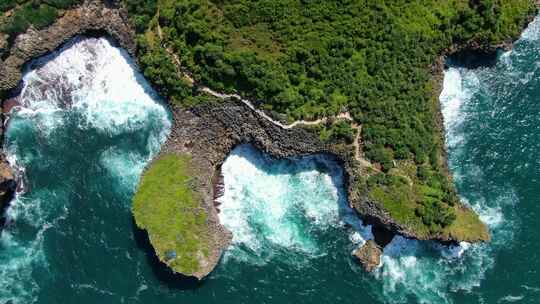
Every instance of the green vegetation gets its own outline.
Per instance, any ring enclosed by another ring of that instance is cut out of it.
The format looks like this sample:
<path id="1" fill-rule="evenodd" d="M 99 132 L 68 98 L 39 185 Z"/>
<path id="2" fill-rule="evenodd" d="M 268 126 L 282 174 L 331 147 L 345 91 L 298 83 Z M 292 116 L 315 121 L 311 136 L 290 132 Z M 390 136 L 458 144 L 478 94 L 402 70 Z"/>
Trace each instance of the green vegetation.
<path id="1" fill-rule="evenodd" d="M 387 173 L 379 173 L 371 175 L 366 181 L 370 198 L 382 204 L 389 213 L 391 217 L 408 227 L 412 228 L 420 237 L 427 238 L 434 235 L 442 237 L 455 237 L 459 239 L 472 241 L 490 239 L 486 228 L 479 220 L 478 216 L 471 210 L 467 209 L 456 203 L 457 199 L 453 188 L 441 190 L 440 181 L 447 178 L 443 176 L 431 176 L 431 172 L 422 172 L 426 169 L 418 170 L 417 166 L 411 161 L 401 161 Z"/>
<path id="2" fill-rule="evenodd" d="M 0 34 L 8 35 L 9 40 L 14 39 L 16 35 L 25 32 L 31 26 L 37 29 L 41 29 L 53 23 L 58 16 L 64 10 L 82 2 L 82 0 L 0 0 Z"/>
<path id="3" fill-rule="evenodd" d="M 401 223 L 431 233 L 442 233 L 459 220 L 460 214 L 454 189 L 445 171 L 439 125 L 437 119 L 438 102 L 431 68 L 439 55 L 453 45 L 474 42 L 482 46 L 497 44 L 517 37 L 526 22 L 536 11 L 534 0 L 261 0 L 124 0 L 137 27 L 141 64 L 145 75 L 173 104 L 184 106 L 197 103 L 188 84 L 174 73 L 173 58 L 162 48 L 167 47 L 177 55 L 183 67 L 192 72 L 194 78 L 217 90 L 240 93 L 258 101 L 260 107 L 285 116 L 288 120 L 311 119 L 334 115 L 346 109 L 362 127 L 363 152 L 379 169 L 359 189 L 382 204 Z M 351 142 L 351 129 L 344 123 L 316 128 L 323 140 L 340 139 Z M 409 163 L 414 173 L 400 176 L 413 184 L 396 183 L 398 174 L 392 174 L 396 163 Z"/>
<path id="4" fill-rule="evenodd" d="M 323 124 L 312 125 L 306 126 L 302 126 L 306 129 L 319 134 L 319 138 L 324 142 L 332 142 L 339 143 L 343 142 L 349 144 L 353 143 L 356 135 L 356 131 L 351 125 L 350 121 L 340 120 L 334 121 L 329 121 Z"/>
<path id="5" fill-rule="evenodd" d="M 160 259 L 177 272 L 187 275 L 191 275 L 199 270 L 200 260 L 208 256 L 209 248 L 208 240 L 210 239 L 207 221 L 207 214 L 200 204 L 200 199 L 192 184 L 194 173 L 190 163 L 192 157 L 185 155 L 168 154 L 155 160 L 143 176 L 136 194 L 133 199 L 132 210 L 138 227 L 147 230 L 150 240 Z"/>
<path id="6" fill-rule="evenodd" d="M 528 18 L 536 12 L 535 0 L 227 0 L 124 0 L 138 33 L 139 61 L 144 74 L 173 105 L 187 106 L 210 101 L 207 97 L 195 94 L 187 80 L 180 77 L 176 61 L 192 73 L 193 78 L 215 89 L 227 92 L 237 92 L 258 101 L 258 106 L 288 120 L 311 119 L 335 115 L 345 110 L 351 114 L 355 123 L 362 126 L 362 152 L 375 168 L 357 187 L 362 193 L 378 202 L 399 223 L 424 235 L 445 234 L 471 239 L 486 232 L 477 216 L 460 206 L 454 188 L 445 171 L 440 130 L 437 120 L 438 101 L 431 67 L 439 55 L 453 45 L 473 42 L 481 46 L 497 44 L 517 37 Z M 179 208 L 183 210 L 196 210 L 197 196 L 188 185 L 189 160 L 182 156 L 175 160 L 171 156 L 158 161 L 148 172 L 134 201 L 134 211 L 150 206 L 141 203 L 141 199 L 151 197 L 153 189 L 172 187 L 179 190 L 162 199 L 157 194 L 153 200 L 161 208 Z M 31 27 L 40 29 L 49 25 L 68 8 L 79 4 L 83 0 L 0 0 L 0 47 L 4 50 L 16 36 Z M 323 141 L 352 143 L 356 134 L 349 121 L 335 121 L 322 126 L 312 127 Z M 184 257 L 168 258 L 178 244 L 167 238 L 155 240 L 161 257 L 187 271 L 197 268 L 196 261 Z M 162 161 L 177 164 L 180 171 L 168 172 L 171 176 L 177 174 L 182 182 L 157 185 L 158 177 L 151 174 Z M 191 222 L 182 224 L 171 221 L 162 225 L 183 225 L 184 229 L 203 229 L 204 213 L 195 211 Z M 135 215 L 140 226 L 160 231 L 158 223 L 143 215 Z M 194 244 L 205 244 L 191 239 L 181 244 L 195 250 L 205 251 Z M 173 200 L 174 194 L 183 200 Z M 166 48 L 177 56 L 173 58 Z"/>

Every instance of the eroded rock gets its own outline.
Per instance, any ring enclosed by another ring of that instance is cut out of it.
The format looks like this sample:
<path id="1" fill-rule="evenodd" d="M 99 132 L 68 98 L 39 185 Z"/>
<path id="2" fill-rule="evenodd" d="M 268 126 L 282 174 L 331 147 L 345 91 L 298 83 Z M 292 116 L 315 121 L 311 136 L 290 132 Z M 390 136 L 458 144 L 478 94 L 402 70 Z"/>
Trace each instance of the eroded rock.
<path id="1" fill-rule="evenodd" d="M 5 212 L 16 190 L 16 185 L 15 176 L 9 164 L 2 155 L 0 162 L 0 230 L 4 225 L 6 220 L 5 216 Z"/>
<path id="2" fill-rule="evenodd" d="M 0 91 L 6 91 L 16 88 L 22 76 L 21 71 L 24 64 L 30 60 L 46 54 L 54 50 L 75 36 L 90 33 L 107 33 L 133 56 L 136 48 L 133 29 L 127 19 L 127 14 L 124 9 L 112 2 L 108 5 L 102 0 L 86 0 L 83 5 L 67 11 L 50 26 L 42 30 L 28 29 L 26 33 L 19 35 L 9 50 L 9 55 L 4 61 L 0 60 Z M 0 49 L 2 49 L 2 40 L 0 36 Z"/>
<path id="3" fill-rule="evenodd" d="M 353 254 L 359 261 L 366 271 L 371 272 L 375 270 L 379 266 L 380 262 L 381 256 L 383 252 L 382 248 L 376 244 L 374 240 L 368 240 L 365 244 L 354 251 Z"/>
<path id="4" fill-rule="evenodd" d="M 190 165 L 195 173 L 190 183 L 192 188 L 196 190 L 199 195 L 199 208 L 206 212 L 209 235 L 208 256 L 199 259 L 199 268 L 194 272 L 182 274 L 202 279 L 212 271 L 219 261 L 224 250 L 229 246 L 232 239 L 232 233 L 221 224 L 218 217 L 218 207 L 215 202 L 218 197 L 222 195 L 222 178 L 220 174 L 221 165 L 234 147 L 241 144 L 249 143 L 265 153 L 277 158 L 294 157 L 319 153 L 332 153 L 328 146 L 322 144 L 316 135 L 300 128 L 284 129 L 271 123 L 241 102 L 233 99 L 214 104 L 202 104 L 189 109 L 173 108 L 174 124 L 167 142 L 163 145 L 160 154 L 156 159 L 168 154 L 185 155 L 191 156 Z M 149 230 L 151 244 L 153 237 Z"/>

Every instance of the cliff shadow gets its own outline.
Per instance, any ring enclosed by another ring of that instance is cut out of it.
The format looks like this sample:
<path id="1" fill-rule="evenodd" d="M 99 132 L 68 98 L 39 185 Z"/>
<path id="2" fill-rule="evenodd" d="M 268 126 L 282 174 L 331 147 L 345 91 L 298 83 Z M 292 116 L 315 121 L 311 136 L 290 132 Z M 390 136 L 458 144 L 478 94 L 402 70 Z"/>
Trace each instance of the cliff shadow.
<path id="1" fill-rule="evenodd" d="M 165 264 L 160 261 L 153 247 L 150 242 L 148 234 L 145 230 L 138 228 L 133 217 L 132 218 L 132 232 L 138 248 L 143 251 L 146 257 L 146 261 L 151 268 L 156 279 L 172 289 L 185 290 L 192 290 L 201 287 L 204 281 L 200 281 L 194 277 L 186 276 L 174 272 Z"/>
<path id="2" fill-rule="evenodd" d="M 494 67 L 500 54 L 502 50 L 496 49 L 498 50 L 490 51 L 465 49 L 465 50 L 458 51 L 450 55 L 446 59 L 445 64 L 445 68 L 452 66 L 456 66 L 465 68 L 470 69 L 475 69 L 485 67 Z"/>
<path id="3" fill-rule="evenodd" d="M 10 206 L 11 202 L 15 197 L 16 186 L 16 182 L 13 180 L 8 180 L 0 183 L 0 191 L 3 191 L 4 193 L 0 198 L 0 232 L 9 224 L 9 220 L 6 214 L 7 210 Z"/>

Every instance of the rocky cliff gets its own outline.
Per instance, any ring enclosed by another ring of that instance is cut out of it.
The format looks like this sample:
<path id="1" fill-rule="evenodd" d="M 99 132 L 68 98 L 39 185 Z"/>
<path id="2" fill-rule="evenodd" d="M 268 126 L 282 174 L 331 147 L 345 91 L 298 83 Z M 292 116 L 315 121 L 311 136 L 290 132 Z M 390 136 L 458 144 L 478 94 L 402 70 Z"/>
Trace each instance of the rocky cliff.
<path id="1" fill-rule="evenodd" d="M 212 271 L 218 262 L 223 251 L 229 246 L 233 234 L 220 224 L 218 216 L 218 207 L 214 201 L 220 194 L 220 173 L 221 165 L 231 150 L 238 145 L 248 143 L 276 158 L 286 158 L 317 153 L 333 154 L 332 149 L 321 143 L 314 134 L 300 128 L 286 129 L 277 126 L 243 103 L 234 99 L 215 100 L 215 102 L 196 106 L 188 109 L 173 107 L 174 124 L 168 139 L 159 154 L 164 156 L 172 153 L 179 155 L 190 155 L 192 165 L 197 172 L 193 181 L 198 193 L 202 195 L 201 205 L 206 211 L 210 228 L 214 237 L 209 256 L 198 274 L 198 278 L 202 278 Z"/>
<path id="2" fill-rule="evenodd" d="M 0 98 L 3 110 L 1 115 L 2 123 L 0 130 L 0 142 L 2 142 L 7 112 L 16 104 L 13 99 L 4 99 L 10 94 L 16 93 L 16 89 L 20 82 L 24 68 L 31 60 L 44 55 L 58 48 L 77 35 L 107 35 L 134 56 L 136 46 L 133 31 L 128 21 L 127 14 L 116 1 L 87 0 L 80 6 L 65 12 L 51 26 L 39 31 L 31 28 L 25 33 L 18 36 L 10 46 L 7 37 L 0 34 Z M 6 208 L 15 190 L 15 178 L 12 170 L 2 154 L 0 158 L 0 205 L 2 212 Z"/>
<path id="3" fill-rule="evenodd" d="M 408 227 L 401 225 L 384 210 L 379 203 L 369 198 L 358 188 L 366 174 L 367 169 L 354 158 L 355 151 L 351 145 L 336 143 L 329 144 L 321 142 L 316 134 L 300 127 L 286 129 L 279 127 L 243 103 L 233 99 L 228 99 L 200 105 L 188 109 L 172 107 L 174 118 L 174 126 L 171 134 L 161 153 L 179 153 L 192 155 L 195 163 L 201 173 L 196 179 L 199 192 L 203 194 L 202 206 L 206 209 L 217 237 L 212 253 L 212 265 L 206 269 L 209 273 L 218 262 L 222 252 L 229 244 L 230 234 L 219 222 L 217 215 L 218 211 L 214 203 L 216 192 L 220 188 L 214 186 L 215 176 L 219 176 L 220 166 L 228 154 L 236 145 L 250 143 L 262 151 L 276 158 L 295 157 L 312 154 L 326 154 L 334 158 L 343 165 L 349 202 L 366 222 L 393 234 L 400 234 L 410 238 L 429 239 L 450 243 L 464 240 L 452 234 L 420 236 Z M 40 31 L 32 29 L 21 35 L 10 45 L 0 37 L 0 79 L 0 91 L 5 96 L 7 92 L 16 88 L 21 78 L 21 72 L 26 63 L 57 48 L 73 37 L 81 34 L 100 35 L 108 35 L 134 56 L 136 48 L 133 30 L 130 25 L 125 11 L 113 1 L 88 0 L 81 6 L 67 11 L 51 26 Z M 8 197 L 13 189 L 13 174 L 9 173 L 1 184 L 11 185 L 0 192 Z M 477 238 L 465 240 L 471 242 L 488 240 L 490 235 L 484 234 Z M 436 67 L 434 74 L 438 77 L 442 74 L 442 60 Z M 385 245 L 377 242 L 380 247 Z"/>
<path id="4" fill-rule="evenodd" d="M 50 26 L 40 31 L 31 28 L 25 33 L 18 36 L 9 48 L 7 41 L 0 36 L 0 57 L 5 59 L 0 60 L 0 92 L 5 92 L 14 89 L 20 82 L 24 65 L 31 60 L 54 50 L 75 36 L 83 34 L 109 35 L 133 56 L 136 48 L 133 30 L 129 24 L 126 12 L 117 4 L 113 1 L 89 0 L 79 7 L 67 11 Z"/>

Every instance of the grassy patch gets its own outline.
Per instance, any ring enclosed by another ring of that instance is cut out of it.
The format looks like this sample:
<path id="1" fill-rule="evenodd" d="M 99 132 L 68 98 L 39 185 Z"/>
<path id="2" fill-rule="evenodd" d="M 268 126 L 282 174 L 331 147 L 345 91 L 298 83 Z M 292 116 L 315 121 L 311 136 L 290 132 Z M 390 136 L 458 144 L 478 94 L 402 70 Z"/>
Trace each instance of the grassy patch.
<path id="1" fill-rule="evenodd" d="M 427 238 L 434 236 L 450 237 L 454 239 L 467 241 L 488 240 L 489 234 L 486 227 L 472 210 L 462 207 L 458 202 L 452 188 L 443 184 L 448 180 L 443 175 L 437 176 L 434 171 L 425 166 L 419 166 L 411 162 L 398 162 L 397 166 L 386 173 L 378 173 L 367 179 L 367 186 L 368 196 L 383 207 L 397 223 L 412 230 L 420 237 Z"/>
<path id="2" fill-rule="evenodd" d="M 177 272 L 189 275 L 198 271 L 200 266 L 200 259 L 208 256 L 209 244 L 209 234 L 206 211 L 200 206 L 200 198 L 192 184 L 194 173 L 190 164 L 191 156 L 170 154 L 161 157 L 155 161 L 143 176 L 136 194 L 133 199 L 132 211 L 138 227 L 147 230 L 150 240 L 160 259 Z"/>
<path id="3" fill-rule="evenodd" d="M 421 218 L 416 214 L 416 209 L 421 205 L 417 203 L 417 198 L 412 187 L 404 183 L 399 184 L 385 185 L 377 185 L 371 188 L 369 192 L 369 197 L 381 205 L 390 215 L 395 221 L 403 226 L 411 228 L 420 237 L 427 237 L 430 233 L 430 227 L 424 224 Z"/>
<path id="4" fill-rule="evenodd" d="M 243 27 L 236 30 L 231 33 L 230 38 L 226 47 L 231 50 L 240 50 L 248 52 L 254 52 L 260 56 L 272 58 L 277 58 L 283 55 L 281 52 L 281 46 L 277 40 L 272 35 L 272 33 L 265 24 L 261 23 L 256 25 Z"/>
<path id="5" fill-rule="evenodd" d="M 443 235 L 449 236 L 455 239 L 466 241 L 489 240 L 490 238 L 489 232 L 485 224 L 481 222 L 477 214 L 473 211 L 469 209 L 464 209 L 457 207 L 455 209 L 456 216 L 456 220 L 449 226 L 442 231 Z"/>

